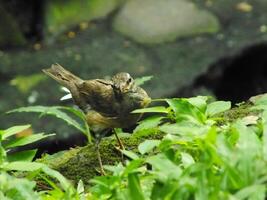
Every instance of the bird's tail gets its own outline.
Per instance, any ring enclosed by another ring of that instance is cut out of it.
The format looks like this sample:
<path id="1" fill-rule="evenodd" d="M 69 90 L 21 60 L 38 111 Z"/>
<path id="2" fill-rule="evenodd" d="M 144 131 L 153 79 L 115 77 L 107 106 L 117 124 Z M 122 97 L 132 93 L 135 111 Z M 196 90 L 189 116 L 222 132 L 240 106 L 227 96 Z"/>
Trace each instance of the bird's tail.
<path id="1" fill-rule="evenodd" d="M 58 64 L 52 64 L 52 66 L 51 67 L 47 69 L 43 69 L 42 71 L 49 76 L 65 87 L 69 89 L 71 92 L 73 85 L 79 84 L 83 82 L 83 80 L 73 74 Z"/>
<path id="2" fill-rule="evenodd" d="M 52 66 L 51 67 L 47 69 L 43 69 L 42 71 L 49 76 L 55 80 L 63 86 L 69 89 L 69 90 L 76 105 L 78 105 L 81 109 L 85 111 L 86 110 L 88 106 L 85 99 L 82 97 L 77 86 L 83 83 L 85 81 L 80 78 L 76 76 L 58 64 L 52 64 Z"/>

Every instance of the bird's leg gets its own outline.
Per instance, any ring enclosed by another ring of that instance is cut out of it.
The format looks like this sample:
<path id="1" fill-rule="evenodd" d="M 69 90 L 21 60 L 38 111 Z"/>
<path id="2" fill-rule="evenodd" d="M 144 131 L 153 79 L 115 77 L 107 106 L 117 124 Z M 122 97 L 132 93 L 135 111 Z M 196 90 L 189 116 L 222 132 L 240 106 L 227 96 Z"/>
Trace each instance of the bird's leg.
<path id="1" fill-rule="evenodd" d="M 96 141 L 96 151 L 99 164 L 100 170 L 101 175 L 105 175 L 106 174 L 103 168 L 102 160 L 101 157 L 99 149 L 99 146 L 101 141 L 101 137 L 99 138 L 97 138 Z"/>
<path id="2" fill-rule="evenodd" d="M 116 131 L 113 129 L 113 131 L 118 142 L 121 150 L 124 150 L 125 148 L 122 142 L 118 136 Z"/>
<path id="3" fill-rule="evenodd" d="M 121 162 L 124 163 L 124 159 L 123 154 L 121 150 L 124 150 L 125 148 L 122 142 L 118 136 L 116 131 L 114 129 L 111 131 L 113 131 L 117 140 L 119 144 L 119 146 L 120 148 L 116 150 L 119 150 L 121 154 Z"/>

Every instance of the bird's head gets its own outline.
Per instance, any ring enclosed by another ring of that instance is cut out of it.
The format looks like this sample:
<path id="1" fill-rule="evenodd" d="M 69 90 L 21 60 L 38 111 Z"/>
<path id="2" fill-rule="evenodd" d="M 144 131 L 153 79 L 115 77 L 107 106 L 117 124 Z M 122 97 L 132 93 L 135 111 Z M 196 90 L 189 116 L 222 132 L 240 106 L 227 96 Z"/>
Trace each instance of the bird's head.
<path id="1" fill-rule="evenodd" d="M 133 91 L 135 87 L 134 79 L 129 75 L 131 74 L 124 72 L 120 72 L 122 73 L 118 73 L 112 77 L 113 87 L 114 90 L 118 92 L 123 94 L 129 92 L 129 91 Z"/>

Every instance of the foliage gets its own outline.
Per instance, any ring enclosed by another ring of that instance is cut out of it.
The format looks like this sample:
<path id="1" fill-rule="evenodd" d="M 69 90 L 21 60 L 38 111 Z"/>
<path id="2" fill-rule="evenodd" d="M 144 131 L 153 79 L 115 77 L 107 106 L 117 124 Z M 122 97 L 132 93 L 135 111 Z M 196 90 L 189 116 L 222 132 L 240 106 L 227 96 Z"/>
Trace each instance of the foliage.
<path id="1" fill-rule="evenodd" d="M 90 190 L 97 199 L 180 199 L 184 200 L 189 199 L 230 199 L 234 200 L 249 199 L 266 199 L 266 183 L 267 179 L 266 158 L 266 123 L 267 111 L 262 112 L 262 115 L 255 121 L 254 117 L 237 119 L 231 123 L 221 124 L 219 114 L 228 110 L 232 107 L 230 102 L 218 101 L 207 104 L 208 98 L 199 96 L 187 99 L 183 98 L 179 99 L 165 99 L 168 105 L 167 107 L 159 107 L 149 108 L 133 111 L 136 112 L 153 112 L 158 114 L 140 122 L 134 133 L 143 135 L 147 131 L 151 133 L 165 132 L 165 137 L 161 140 L 147 140 L 141 143 L 138 148 L 139 153 L 128 152 L 122 151 L 129 159 L 124 166 L 121 164 L 105 167 L 112 173 L 104 177 L 97 177 L 91 181 L 94 185 Z M 262 99 L 257 102 L 264 102 L 260 107 L 256 104 L 252 109 L 266 109 L 265 103 Z"/>
<path id="2" fill-rule="evenodd" d="M 267 96 L 263 96 L 256 99 L 247 116 L 237 117 L 229 121 L 222 121 L 222 113 L 227 112 L 231 107 L 231 103 L 223 101 L 209 102 L 208 97 L 199 96 L 191 98 L 162 99 L 167 105 L 136 110 L 135 113 L 149 112 L 154 114 L 140 122 L 134 131 L 133 135 L 145 136 L 149 135 L 164 134 L 163 140 L 147 139 L 140 144 L 136 150 L 123 150 L 122 152 L 127 159 L 124 163 L 104 166 L 109 173 L 104 176 L 98 176 L 91 180 L 91 185 L 84 188 L 81 181 L 76 189 L 59 173 L 44 166 L 40 168 L 43 172 L 59 181 L 60 188 L 54 180 L 43 177 L 53 189 L 49 191 L 37 192 L 33 190 L 35 182 L 30 178 L 24 179 L 20 186 L 37 198 L 48 199 L 138 199 L 144 200 L 171 199 L 179 200 L 194 199 L 200 200 L 213 199 L 246 200 L 264 200 L 266 196 L 267 166 Z M 257 110 L 257 116 L 252 113 Z M 11 176 L 6 173 L 1 176 Z M 32 168 L 36 174 L 36 168 Z"/>
<path id="3" fill-rule="evenodd" d="M 12 110 L 6 113 L 23 112 L 32 112 L 41 113 L 40 117 L 41 116 L 47 115 L 51 115 L 63 120 L 68 124 L 74 127 L 83 133 L 87 138 L 89 143 L 91 143 L 91 136 L 89 128 L 87 124 L 86 119 L 84 113 L 77 109 L 69 107 L 59 106 L 31 106 L 27 107 L 23 107 L 16 109 Z M 81 122 L 82 120 L 82 124 L 72 117 L 70 116 L 65 112 L 63 111 L 66 111 L 72 114 L 77 117 Z"/>
<path id="4" fill-rule="evenodd" d="M 28 125 L 20 125 L 11 127 L 5 130 L 0 130 L 0 200 L 17 200 L 62 199 L 83 199 L 79 197 L 82 195 L 84 196 L 84 192 L 78 193 L 78 191 L 82 191 L 82 186 L 79 186 L 79 190 L 77 190 L 71 185 L 69 181 L 58 172 L 49 168 L 45 164 L 34 162 L 32 162 L 37 150 L 25 150 L 10 154 L 9 152 L 14 148 L 32 143 L 53 135 L 54 134 L 42 134 L 44 133 L 35 134 L 19 137 L 14 137 L 19 133 L 31 127 Z M 35 191 L 36 185 L 36 181 L 32 180 L 37 177 L 44 181 L 49 187 L 40 192 Z M 19 178 L 11 174 L 16 171 L 24 172 L 27 171 L 28 173 L 26 178 Z M 58 184 L 57 186 L 56 181 Z"/>

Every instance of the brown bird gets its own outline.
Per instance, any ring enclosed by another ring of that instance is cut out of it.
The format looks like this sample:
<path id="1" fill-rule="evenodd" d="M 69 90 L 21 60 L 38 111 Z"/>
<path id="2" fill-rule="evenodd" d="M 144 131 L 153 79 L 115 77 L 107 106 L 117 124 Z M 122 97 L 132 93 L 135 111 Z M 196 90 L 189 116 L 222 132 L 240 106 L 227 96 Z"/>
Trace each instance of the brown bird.
<path id="1" fill-rule="evenodd" d="M 53 64 L 51 67 L 42 71 L 65 87 L 68 88 L 72 96 L 74 102 L 86 115 L 86 119 L 91 131 L 95 134 L 96 142 L 96 147 L 101 173 L 104 174 L 101 157 L 99 151 L 99 144 L 101 140 L 108 132 L 114 128 L 126 128 L 136 123 L 140 119 L 141 115 L 139 114 L 132 114 L 131 112 L 136 109 L 143 108 L 150 103 L 151 99 L 143 89 L 135 84 L 134 80 L 128 73 L 122 72 L 115 75 L 110 80 L 100 79 L 84 80 L 71 73 L 58 64 Z M 116 133 L 114 132 L 121 149 L 125 148 Z"/>

